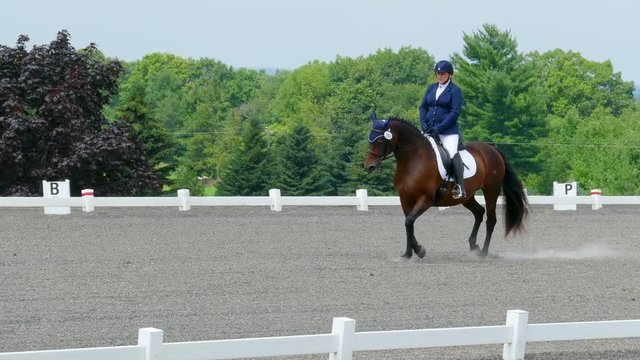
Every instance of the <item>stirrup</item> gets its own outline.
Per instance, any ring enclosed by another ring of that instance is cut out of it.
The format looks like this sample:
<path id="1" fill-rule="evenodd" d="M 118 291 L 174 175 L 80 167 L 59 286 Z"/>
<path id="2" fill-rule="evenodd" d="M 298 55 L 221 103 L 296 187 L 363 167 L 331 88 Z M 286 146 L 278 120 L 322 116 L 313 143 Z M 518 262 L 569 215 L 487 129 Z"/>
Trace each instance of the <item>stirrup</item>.
<path id="1" fill-rule="evenodd" d="M 466 195 L 464 191 L 460 185 L 459 184 L 455 184 L 452 193 L 452 198 L 455 199 L 459 199 L 465 197 Z"/>

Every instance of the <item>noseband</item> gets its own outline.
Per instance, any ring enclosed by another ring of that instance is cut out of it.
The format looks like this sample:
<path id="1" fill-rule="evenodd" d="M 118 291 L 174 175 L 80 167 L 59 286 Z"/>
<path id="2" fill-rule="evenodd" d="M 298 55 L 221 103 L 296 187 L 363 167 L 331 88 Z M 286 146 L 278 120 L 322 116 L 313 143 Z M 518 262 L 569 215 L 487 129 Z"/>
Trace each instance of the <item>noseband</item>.
<path id="1" fill-rule="evenodd" d="M 384 146 L 382 154 L 379 154 L 373 151 L 369 150 L 368 151 L 369 154 L 373 155 L 378 158 L 382 161 L 389 157 L 392 153 L 393 149 L 387 153 L 387 148 L 388 146 L 392 146 L 391 141 L 382 135 L 380 135 L 374 139 L 374 142 L 378 140 L 379 138 L 383 138 L 384 144 Z M 377 133 L 377 130 L 373 130 L 371 131 L 376 131 Z"/>

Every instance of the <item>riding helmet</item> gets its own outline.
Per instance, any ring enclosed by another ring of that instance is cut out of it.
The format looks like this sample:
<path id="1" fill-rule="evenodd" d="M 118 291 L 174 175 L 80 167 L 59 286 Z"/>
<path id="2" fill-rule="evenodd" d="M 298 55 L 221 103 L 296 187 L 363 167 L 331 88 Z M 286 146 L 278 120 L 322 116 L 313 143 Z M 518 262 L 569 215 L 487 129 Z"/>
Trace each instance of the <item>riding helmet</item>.
<path id="1" fill-rule="evenodd" d="M 453 66 L 450 61 L 444 60 L 440 60 L 442 61 L 437 62 L 434 68 L 434 72 L 438 73 L 439 72 L 445 72 L 451 74 L 455 73 L 454 72 Z"/>

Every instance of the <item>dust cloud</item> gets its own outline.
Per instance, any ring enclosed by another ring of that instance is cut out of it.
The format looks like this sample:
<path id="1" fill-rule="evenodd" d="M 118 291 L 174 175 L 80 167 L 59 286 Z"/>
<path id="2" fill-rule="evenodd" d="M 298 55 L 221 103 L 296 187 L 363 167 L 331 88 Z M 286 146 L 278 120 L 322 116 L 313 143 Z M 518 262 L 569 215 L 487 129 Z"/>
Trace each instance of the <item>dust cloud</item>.
<path id="1" fill-rule="evenodd" d="M 539 249 L 532 252 L 507 252 L 495 254 L 497 257 L 510 259 L 521 260 L 554 259 L 579 260 L 605 258 L 611 258 L 627 256 L 625 252 L 613 248 L 607 244 L 586 244 L 578 249 Z"/>

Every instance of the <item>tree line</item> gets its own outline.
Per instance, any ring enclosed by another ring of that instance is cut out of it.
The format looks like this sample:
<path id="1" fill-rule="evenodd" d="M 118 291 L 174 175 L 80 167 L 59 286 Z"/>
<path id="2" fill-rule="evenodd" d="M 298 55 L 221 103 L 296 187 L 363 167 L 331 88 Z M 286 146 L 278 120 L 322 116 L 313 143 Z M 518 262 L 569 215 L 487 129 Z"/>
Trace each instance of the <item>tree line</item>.
<path id="1" fill-rule="evenodd" d="M 76 188 L 93 187 L 99 195 L 175 193 L 176 188 L 189 188 L 194 195 L 265 195 L 269 188 L 281 188 L 283 195 L 350 195 L 358 188 L 366 188 L 373 195 L 395 194 L 392 182 L 394 159 L 388 159 L 380 172 L 369 174 L 363 170 L 371 112 L 375 109 L 380 117 L 401 117 L 418 125 L 418 106 L 428 82 L 434 81 L 432 68 L 436 60 L 426 49 L 403 47 L 396 51 L 385 49 L 357 58 L 339 56 L 332 62 L 313 61 L 296 69 L 268 74 L 262 70 L 237 69 L 212 59 L 186 59 L 169 54 L 155 53 L 133 62 L 121 62 L 107 58 L 92 45 L 78 51 L 69 46 L 69 33 L 62 31 L 51 44 L 26 50 L 27 38 L 20 37 L 15 47 L 0 46 L 0 168 L 0 194 L 41 194 L 37 187 L 42 179 L 69 178 Z M 558 49 L 544 53 L 520 53 L 515 37 L 494 25 L 485 24 L 481 29 L 463 36 L 463 51 L 450 56 L 456 69 L 453 80 L 463 89 L 465 100 L 460 120 L 464 141 L 488 141 L 503 150 L 522 178 L 530 194 L 551 194 L 553 181 L 578 181 L 581 189 L 601 188 L 605 194 L 627 195 L 639 193 L 640 119 L 632 82 L 625 82 L 609 61 L 593 62 L 577 53 Z"/>

